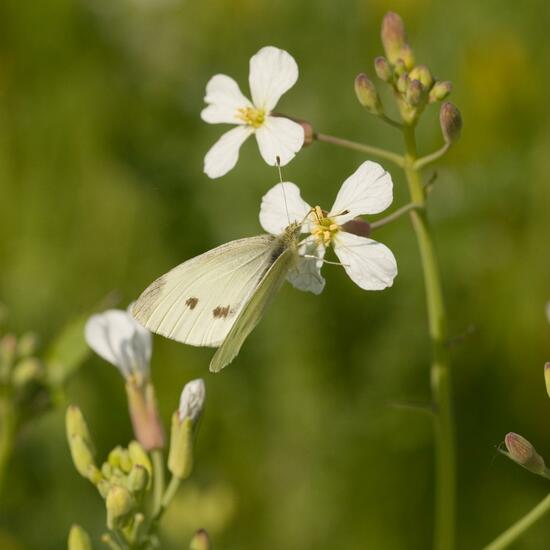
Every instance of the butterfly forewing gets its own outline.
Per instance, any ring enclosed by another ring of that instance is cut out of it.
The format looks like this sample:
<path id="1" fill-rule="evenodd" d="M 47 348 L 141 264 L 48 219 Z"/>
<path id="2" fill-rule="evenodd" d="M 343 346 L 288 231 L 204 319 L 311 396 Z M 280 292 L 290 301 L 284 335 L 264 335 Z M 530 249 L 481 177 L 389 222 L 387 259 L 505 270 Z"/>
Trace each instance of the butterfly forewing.
<path id="1" fill-rule="evenodd" d="M 142 294 L 132 308 L 133 315 L 149 330 L 180 342 L 197 346 L 219 346 L 225 339 L 260 282 L 272 266 L 275 259 L 273 253 L 278 239 L 270 234 L 233 241 L 216 248 L 181 264 L 152 283 Z"/>

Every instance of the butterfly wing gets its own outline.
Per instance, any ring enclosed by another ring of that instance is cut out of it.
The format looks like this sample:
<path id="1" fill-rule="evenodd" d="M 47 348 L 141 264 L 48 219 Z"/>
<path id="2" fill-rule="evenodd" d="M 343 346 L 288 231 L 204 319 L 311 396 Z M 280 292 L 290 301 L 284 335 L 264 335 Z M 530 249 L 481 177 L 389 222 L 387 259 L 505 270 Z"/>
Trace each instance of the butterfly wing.
<path id="1" fill-rule="evenodd" d="M 210 364 L 210 371 L 218 372 L 230 363 L 239 352 L 244 341 L 259 322 L 271 301 L 284 282 L 290 269 L 294 265 L 297 258 L 297 247 L 284 244 L 282 250 L 262 279 L 246 304 L 241 310 L 238 316 L 223 342 L 214 355 Z M 276 254 L 276 250 L 272 253 L 272 257 Z"/>
<path id="2" fill-rule="evenodd" d="M 260 283 L 273 266 L 273 250 L 278 238 L 268 234 L 230 242 L 182 263 L 152 283 L 141 295 L 132 307 L 133 316 L 148 329 L 153 332 L 186 344 L 217 347 L 224 341 Z"/>

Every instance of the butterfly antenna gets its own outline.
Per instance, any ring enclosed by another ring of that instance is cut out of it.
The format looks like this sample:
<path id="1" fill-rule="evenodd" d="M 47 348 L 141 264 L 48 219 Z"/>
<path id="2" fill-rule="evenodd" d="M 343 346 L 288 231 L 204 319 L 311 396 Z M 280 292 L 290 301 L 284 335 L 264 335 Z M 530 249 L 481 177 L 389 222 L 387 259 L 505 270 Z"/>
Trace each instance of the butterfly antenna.
<path id="1" fill-rule="evenodd" d="M 285 209 L 289 226 L 291 222 L 287 202 L 286 195 L 283 183 L 282 174 L 279 156 L 276 156 L 276 165 L 278 170 L 279 178 L 283 195 L 284 205 L 285 203 Z"/>

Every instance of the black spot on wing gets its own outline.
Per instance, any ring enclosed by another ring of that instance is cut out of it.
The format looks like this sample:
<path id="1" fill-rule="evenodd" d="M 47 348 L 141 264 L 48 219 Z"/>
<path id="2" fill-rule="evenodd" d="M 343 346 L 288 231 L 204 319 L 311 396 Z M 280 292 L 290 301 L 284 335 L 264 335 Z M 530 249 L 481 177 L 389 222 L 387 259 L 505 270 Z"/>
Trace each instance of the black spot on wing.
<path id="1" fill-rule="evenodd" d="M 186 300 L 185 304 L 192 310 L 195 308 L 199 301 L 199 299 L 195 297 L 191 297 Z"/>
<path id="2" fill-rule="evenodd" d="M 227 318 L 230 313 L 230 305 L 226 305 L 228 306 L 217 306 L 212 312 L 214 318 L 223 318 L 223 319 Z"/>

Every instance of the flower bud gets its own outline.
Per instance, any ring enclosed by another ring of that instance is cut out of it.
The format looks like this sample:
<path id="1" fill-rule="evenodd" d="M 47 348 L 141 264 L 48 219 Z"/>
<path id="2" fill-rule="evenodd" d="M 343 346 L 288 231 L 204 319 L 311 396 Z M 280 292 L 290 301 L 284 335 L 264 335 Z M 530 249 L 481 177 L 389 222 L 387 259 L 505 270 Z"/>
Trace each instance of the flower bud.
<path id="1" fill-rule="evenodd" d="M 406 34 L 404 24 L 402 19 L 397 13 L 389 12 L 385 14 L 382 22 L 381 35 L 382 43 L 388 60 L 393 64 L 394 64 L 399 57 L 400 52 L 402 48 L 406 43 Z"/>
<path id="2" fill-rule="evenodd" d="M 452 88 L 452 83 L 449 81 L 442 81 L 435 83 L 430 91 L 429 98 L 429 102 L 433 103 L 437 101 L 441 101 L 450 95 Z"/>
<path id="3" fill-rule="evenodd" d="M 402 46 L 399 52 L 399 58 L 404 64 L 406 70 L 411 70 L 415 65 L 415 59 L 414 54 L 411 48 L 408 44 Z"/>
<path id="4" fill-rule="evenodd" d="M 401 59 L 399 59 L 395 62 L 394 67 L 394 73 L 395 77 L 399 77 L 406 73 L 407 71 L 407 66 L 406 68 L 404 61 Z"/>
<path id="5" fill-rule="evenodd" d="M 68 550 L 92 550 L 92 547 L 89 535 L 86 532 L 82 527 L 74 523 L 70 530 L 68 540 Z"/>
<path id="6" fill-rule="evenodd" d="M 355 91 L 359 102 L 364 107 L 372 114 L 379 115 L 383 113 L 383 108 L 376 88 L 365 73 L 360 73 L 355 80 Z"/>
<path id="7" fill-rule="evenodd" d="M 410 71 L 409 76 L 411 80 L 419 80 L 423 87 L 429 90 L 433 84 L 433 78 L 431 73 L 429 69 L 426 65 L 418 65 Z"/>
<path id="8" fill-rule="evenodd" d="M 374 63 L 375 72 L 380 79 L 386 82 L 390 82 L 393 78 L 393 74 L 392 69 L 387 59 L 383 56 L 379 56 L 375 58 Z"/>
<path id="9" fill-rule="evenodd" d="M 404 94 L 408 88 L 410 84 L 410 82 L 409 77 L 407 73 L 402 73 L 397 80 L 396 85 L 397 91 L 401 93 L 402 94 Z"/>
<path id="10" fill-rule="evenodd" d="M 144 467 L 148 473 L 150 479 L 152 476 L 152 465 L 148 455 L 139 444 L 137 441 L 133 441 L 128 445 L 128 450 L 131 460 L 134 465 L 139 465 Z"/>
<path id="11" fill-rule="evenodd" d="M 17 363 L 13 370 L 12 379 L 13 385 L 17 388 L 21 388 L 31 382 L 40 378 L 43 372 L 43 368 L 42 365 L 38 359 L 33 357 L 26 357 Z"/>
<path id="12" fill-rule="evenodd" d="M 505 437 L 505 445 L 511 459 L 533 473 L 540 475 L 544 475 L 546 468 L 543 458 L 538 454 L 531 443 L 520 435 L 510 432 Z"/>
<path id="13" fill-rule="evenodd" d="M 406 91 L 405 98 L 408 103 L 412 106 L 418 106 L 422 104 L 426 96 L 425 89 L 419 80 L 413 80 L 409 85 Z"/>
<path id="14" fill-rule="evenodd" d="M 107 520 L 107 525 L 109 529 L 112 529 L 124 526 L 128 517 L 134 506 L 134 501 L 132 496 L 128 489 L 120 485 L 113 485 L 109 490 L 106 498 Z"/>
<path id="15" fill-rule="evenodd" d="M 191 541 L 190 546 L 190 550 L 211 550 L 211 545 L 209 537 L 205 529 L 201 529 L 196 532 Z"/>
<path id="16" fill-rule="evenodd" d="M 90 479 L 91 467 L 95 467 L 94 456 L 94 450 L 89 431 L 87 425 L 81 412 L 77 406 L 72 405 L 68 407 L 66 414 L 66 433 L 74 465 L 78 472 L 84 477 Z"/>
<path id="17" fill-rule="evenodd" d="M 187 417 L 191 419 L 193 424 L 195 424 L 200 416 L 204 405 L 205 397 L 205 387 L 203 379 L 197 379 L 191 381 L 185 385 L 182 391 L 178 411 L 178 415 L 181 422 Z"/>
<path id="18" fill-rule="evenodd" d="M 149 483 L 149 475 L 147 471 L 144 466 L 138 465 L 134 465 L 129 473 L 127 482 L 128 488 L 132 493 L 139 494 L 145 490 Z"/>
<path id="19" fill-rule="evenodd" d="M 550 398 L 550 362 L 547 362 L 544 367 L 544 375 L 547 393 Z"/>
<path id="20" fill-rule="evenodd" d="M 443 137 L 447 144 L 451 144 L 455 142 L 459 139 L 462 127 L 462 120 L 460 112 L 454 104 L 450 102 L 446 102 L 442 104 L 440 111 L 440 124 Z"/>
<path id="21" fill-rule="evenodd" d="M 148 382 L 144 384 L 135 383 L 132 379 L 126 383 L 126 388 L 129 410 L 135 437 L 146 451 L 163 448 L 165 443 L 164 438 L 164 431 L 160 419 L 156 402 L 155 394 L 153 385 Z"/>

